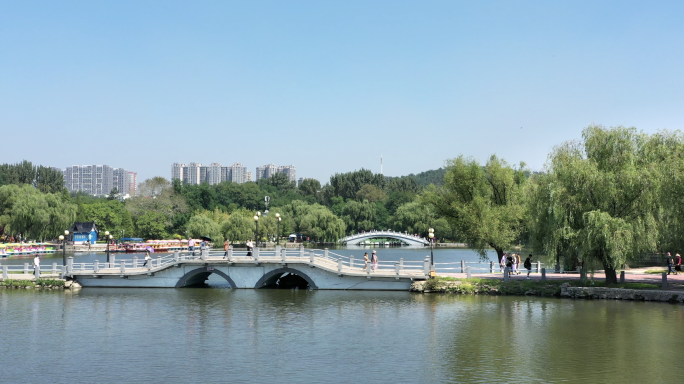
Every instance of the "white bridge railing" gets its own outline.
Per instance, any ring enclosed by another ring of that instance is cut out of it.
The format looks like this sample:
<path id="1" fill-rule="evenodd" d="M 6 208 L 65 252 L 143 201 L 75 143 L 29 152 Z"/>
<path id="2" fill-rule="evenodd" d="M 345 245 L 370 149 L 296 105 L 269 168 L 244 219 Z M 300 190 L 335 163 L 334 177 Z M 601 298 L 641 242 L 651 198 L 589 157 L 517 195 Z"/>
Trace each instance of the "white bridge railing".
<path id="1" fill-rule="evenodd" d="M 429 245 L 427 239 L 415 235 L 388 230 L 386 231 L 374 231 L 355 234 L 343 238 L 338 241 L 340 243 L 345 243 L 354 242 L 355 239 L 361 241 L 381 237 L 392 238 L 414 244 L 420 244 Z"/>
<path id="2" fill-rule="evenodd" d="M 56 262 L 49 266 L 40 266 L 40 274 L 52 273 L 57 275 L 61 278 L 82 274 L 131 274 L 150 273 L 189 261 L 225 262 L 230 263 L 234 262 L 275 263 L 302 262 L 342 273 L 362 273 L 380 275 L 390 274 L 395 276 L 418 277 L 428 276 L 430 272 L 430 264 L 428 256 L 424 261 L 380 261 L 375 266 L 370 262 L 366 263 L 362 260 L 356 259 L 352 256 L 341 255 L 327 250 L 299 248 L 295 250 L 278 247 L 274 249 L 264 249 L 256 248 L 252 251 L 231 248 L 227 251 L 206 250 L 193 252 L 176 252 L 162 256 L 152 256 L 151 260 L 146 261 L 136 256 L 130 259 L 116 260 L 116 254 L 110 254 L 110 262 L 74 262 L 73 257 L 68 257 L 66 266 L 58 266 Z M 3 278 L 7 279 L 10 274 L 37 275 L 32 265 L 26 262 L 22 265 L 2 265 Z"/>
<path id="3" fill-rule="evenodd" d="M 295 250 L 278 247 L 274 249 L 264 249 L 256 248 L 252 251 L 234 249 L 230 247 L 228 251 L 209 250 L 168 254 L 154 257 L 147 261 L 136 256 L 130 259 L 116 260 L 116 254 L 111 254 L 109 263 L 100 261 L 76 263 L 69 256 L 66 267 L 55 263 L 40 266 L 40 275 L 49 275 L 45 278 L 56 277 L 63 278 L 67 276 L 82 274 L 123 274 L 153 272 L 188 261 L 201 261 L 214 262 L 218 261 L 235 262 L 274 263 L 303 262 L 344 273 L 389 274 L 394 275 L 429 276 L 431 267 L 428 255 L 423 261 L 387 260 L 379 261 L 376 266 L 352 255 L 348 256 L 325 250 L 300 248 Z M 498 262 L 471 262 L 462 260 L 458 262 L 434 263 L 435 273 L 453 273 L 459 274 L 481 273 L 501 273 L 502 269 Z M 39 277 L 31 264 L 25 263 L 21 265 L 0 265 L 3 279 L 7 279 L 10 275 L 16 278 L 33 275 Z M 544 264 L 537 261 L 532 264 L 532 272 L 541 273 Z M 519 265 L 521 274 L 528 271 Z"/>

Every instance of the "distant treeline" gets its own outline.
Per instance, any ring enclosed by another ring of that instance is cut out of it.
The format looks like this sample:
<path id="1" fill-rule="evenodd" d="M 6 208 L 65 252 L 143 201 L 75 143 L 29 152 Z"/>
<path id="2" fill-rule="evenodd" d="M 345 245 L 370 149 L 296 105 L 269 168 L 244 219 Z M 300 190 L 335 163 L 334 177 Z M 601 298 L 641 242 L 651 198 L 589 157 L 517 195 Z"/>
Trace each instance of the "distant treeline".
<path id="1" fill-rule="evenodd" d="M 47 193 L 55 193 L 62 192 L 65 186 L 62 172 L 58 170 L 40 165 L 35 167 L 30 161 L 25 160 L 20 163 L 12 164 L 0 164 L 0 186 L 10 184 L 21 185 L 25 184 L 32 185 L 42 192 Z"/>
<path id="2" fill-rule="evenodd" d="M 443 168 L 439 168 L 436 170 L 430 170 L 422 172 L 416 175 L 414 174 L 410 174 L 406 177 L 412 178 L 420 186 L 425 187 L 433 184 L 437 186 L 441 185 L 447 170 Z"/>
<path id="3" fill-rule="evenodd" d="M 265 195 L 270 197 L 269 211 L 272 215 L 260 217 L 260 240 L 269 240 L 295 232 L 316 241 L 334 241 L 348 234 L 375 229 L 392 229 L 426 236 L 429 227 L 434 227 L 439 237 L 453 239 L 456 235 L 445 220 L 436 217 L 433 210 L 420 202 L 424 188 L 417 180 L 425 184 L 428 175 L 439 183 L 436 174 L 443 174 L 442 170 L 425 172 L 416 176 L 388 177 L 364 169 L 333 175 L 325 185 L 314 179 L 305 180 L 298 186 L 283 174 L 277 174 L 270 178 L 241 184 L 226 182 L 215 185 L 184 185 L 178 180 L 169 181 L 161 176 L 146 180 L 139 185 L 139 195 L 122 201 L 115 189 L 107 196 L 97 197 L 81 192 L 68 194 L 61 172 L 48 167 L 34 166 L 28 161 L 0 166 L 0 193 L 8 199 L 0 207 L 0 231 L 15 238 L 48 239 L 59 236 L 61 226 L 70 225 L 70 221 L 95 221 L 101 231 L 109 231 L 117 237 L 134 236 L 148 239 L 208 235 L 217 241 L 228 238 L 232 241 L 242 242 L 255 235 L 256 224 L 252 217 L 258 211 L 265 211 Z M 27 191 L 16 186 L 33 186 L 36 193 L 24 196 Z M 280 227 L 275 220 L 275 213 L 281 213 Z M 65 215 L 57 215 L 57 206 Z M 60 195 L 57 200 L 49 196 Z"/>

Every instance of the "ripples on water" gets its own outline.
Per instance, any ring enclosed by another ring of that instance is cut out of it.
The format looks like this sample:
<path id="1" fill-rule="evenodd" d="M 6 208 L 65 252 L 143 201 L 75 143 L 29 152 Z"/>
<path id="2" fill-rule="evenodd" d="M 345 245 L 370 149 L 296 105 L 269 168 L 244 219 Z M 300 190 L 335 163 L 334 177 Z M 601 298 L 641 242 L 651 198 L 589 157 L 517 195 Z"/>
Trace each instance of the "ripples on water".
<path id="1" fill-rule="evenodd" d="M 398 292 L 361 292 L 219 289 L 215 289 L 84 289 L 76 293 L 0 290 L 0 316 L 4 346 L 0 355 L 0 382 L 229 382 L 325 383 L 330 382 L 613 382 L 681 382 L 676 371 L 665 367 L 680 362 L 684 344 L 679 334 L 684 324 L 684 308 L 667 304 L 504 297 L 427 295 Z"/>

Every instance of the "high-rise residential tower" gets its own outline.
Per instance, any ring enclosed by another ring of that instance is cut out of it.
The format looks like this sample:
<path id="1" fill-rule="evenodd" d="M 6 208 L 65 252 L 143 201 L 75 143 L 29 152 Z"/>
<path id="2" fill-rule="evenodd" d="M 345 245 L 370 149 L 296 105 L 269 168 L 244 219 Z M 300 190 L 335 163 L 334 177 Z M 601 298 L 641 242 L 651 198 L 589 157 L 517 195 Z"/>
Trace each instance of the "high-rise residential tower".
<path id="1" fill-rule="evenodd" d="M 121 195 L 125 195 L 130 193 L 130 187 L 127 181 L 127 175 L 130 173 L 122 168 L 113 168 L 107 165 L 74 165 L 63 170 L 62 171 L 65 181 L 65 186 L 69 192 L 84 192 L 91 195 L 99 196 L 108 195 L 115 187 Z"/>
<path id="2" fill-rule="evenodd" d="M 178 179 L 185 184 L 197 185 L 205 182 L 212 185 L 227 181 L 238 183 L 243 183 L 251 180 L 251 173 L 247 171 L 246 167 L 240 163 L 235 163 L 230 166 L 225 166 L 216 162 L 212 162 L 209 166 L 205 166 L 199 163 L 188 163 L 190 164 L 175 163 L 172 165 L 171 180 Z"/>

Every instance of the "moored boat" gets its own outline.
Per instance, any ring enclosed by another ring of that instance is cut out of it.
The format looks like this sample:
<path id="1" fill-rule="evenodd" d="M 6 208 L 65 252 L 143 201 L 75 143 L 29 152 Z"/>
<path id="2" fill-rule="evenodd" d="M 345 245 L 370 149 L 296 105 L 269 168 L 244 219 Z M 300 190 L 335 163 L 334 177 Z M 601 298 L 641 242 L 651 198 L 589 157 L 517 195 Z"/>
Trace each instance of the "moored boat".
<path id="1" fill-rule="evenodd" d="M 6 244 L 0 244 L 0 257 L 23 256 L 27 255 L 42 254 L 53 254 L 57 251 L 53 244 L 43 243 L 8 243 Z"/>

